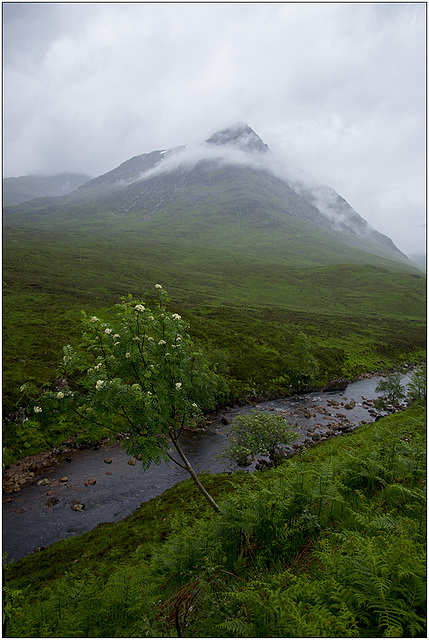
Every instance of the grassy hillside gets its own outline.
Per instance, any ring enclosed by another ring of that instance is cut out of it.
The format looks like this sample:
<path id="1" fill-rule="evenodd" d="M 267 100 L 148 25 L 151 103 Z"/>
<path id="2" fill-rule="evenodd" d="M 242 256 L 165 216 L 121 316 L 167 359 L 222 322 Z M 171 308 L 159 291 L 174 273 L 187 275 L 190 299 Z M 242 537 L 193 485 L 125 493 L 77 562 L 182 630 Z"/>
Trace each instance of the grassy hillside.
<path id="1" fill-rule="evenodd" d="M 138 296 L 159 281 L 169 293 L 174 307 L 191 323 L 191 333 L 206 343 L 211 350 L 224 349 L 231 377 L 238 381 L 238 391 L 276 390 L 275 379 L 284 375 L 288 349 L 299 331 L 307 332 L 321 361 L 320 383 L 343 374 L 357 373 L 350 364 L 350 357 L 359 360 L 363 368 L 376 368 L 423 348 L 425 341 L 425 277 L 414 270 L 404 271 L 374 265 L 329 264 L 322 266 L 288 264 L 273 254 L 250 255 L 245 252 L 192 245 L 185 239 L 154 243 L 151 235 L 132 233 L 113 237 L 108 234 L 87 234 L 6 228 L 4 232 L 3 268 L 4 362 L 5 410 L 10 411 L 19 397 L 19 386 L 28 380 L 40 381 L 54 377 L 62 345 L 80 339 L 80 310 L 102 314 L 128 293 Z"/>
<path id="2" fill-rule="evenodd" d="M 221 515 L 214 515 L 189 479 L 142 506 L 133 514 L 118 524 L 99 524 L 93 531 L 57 543 L 40 552 L 6 566 L 6 635 L 10 637 L 369 637 L 426 637 L 426 449 L 426 424 L 424 407 L 415 407 L 309 449 L 267 473 L 204 476 L 204 483 L 221 505 Z"/>

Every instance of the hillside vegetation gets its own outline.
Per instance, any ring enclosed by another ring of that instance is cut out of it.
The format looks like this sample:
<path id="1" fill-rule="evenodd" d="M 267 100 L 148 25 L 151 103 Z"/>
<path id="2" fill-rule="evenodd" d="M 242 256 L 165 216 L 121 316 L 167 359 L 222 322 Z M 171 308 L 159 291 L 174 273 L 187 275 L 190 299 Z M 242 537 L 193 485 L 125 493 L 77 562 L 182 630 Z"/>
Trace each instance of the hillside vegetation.
<path id="1" fill-rule="evenodd" d="M 232 402 L 284 395 L 290 393 L 290 352 L 298 335 L 303 332 L 309 337 L 311 350 L 318 363 L 317 374 L 312 381 L 313 388 L 322 387 L 334 379 L 389 368 L 402 361 L 416 362 L 424 358 L 426 336 L 425 321 L 425 279 L 422 273 L 403 271 L 398 263 L 388 270 L 385 266 L 351 264 L 293 265 L 262 253 L 257 259 L 239 251 L 219 252 L 217 248 L 190 246 L 177 240 L 156 243 L 142 233 L 112 238 L 102 234 L 70 234 L 6 228 L 4 234 L 3 267 L 3 407 L 6 419 L 3 436 L 7 462 L 56 446 L 75 433 L 75 425 L 62 422 L 40 433 L 28 433 L 14 417 L 23 402 L 19 388 L 26 382 L 56 382 L 64 344 L 78 345 L 81 333 L 81 311 L 103 317 L 129 292 L 138 297 L 159 281 L 170 293 L 172 310 L 180 314 L 190 324 L 189 331 L 228 380 L 229 394 L 223 401 Z"/>
<path id="2" fill-rule="evenodd" d="M 189 479 L 142 506 L 133 514 L 118 524 L 100 524 L 92 532 L 57 543 L 40 552 L 6 566 L 6 635 L 10 637 L 409 637 L 426 637 L 426 494 L 425 407 L 417 406 L 306 450 L 275 469 L 264 473 L 205 476 L 203 482 L 221 505 L 221 515 L 215 515 Z"/>

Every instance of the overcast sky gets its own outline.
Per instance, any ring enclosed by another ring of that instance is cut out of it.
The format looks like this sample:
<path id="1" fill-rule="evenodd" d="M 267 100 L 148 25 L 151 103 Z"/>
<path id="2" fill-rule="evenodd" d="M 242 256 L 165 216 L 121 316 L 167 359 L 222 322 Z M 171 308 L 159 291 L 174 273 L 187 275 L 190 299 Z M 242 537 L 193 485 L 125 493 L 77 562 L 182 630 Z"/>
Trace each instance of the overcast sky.
<path id="1" fill-rule="evenodd" d="M 422 3 L 58 3 L 7 3 L 3 3 L 4 153 L 4 177 L 33 174 L 86 173 L 96 177 L 137 154 L 203 141 L 216 131 L 238 121 L 247 122 L 274 152 L 340 193 L 373 227 L 389 236 L 405 254 L 425 252 L 426 143 L 425 120 L 426 6 Z"/>

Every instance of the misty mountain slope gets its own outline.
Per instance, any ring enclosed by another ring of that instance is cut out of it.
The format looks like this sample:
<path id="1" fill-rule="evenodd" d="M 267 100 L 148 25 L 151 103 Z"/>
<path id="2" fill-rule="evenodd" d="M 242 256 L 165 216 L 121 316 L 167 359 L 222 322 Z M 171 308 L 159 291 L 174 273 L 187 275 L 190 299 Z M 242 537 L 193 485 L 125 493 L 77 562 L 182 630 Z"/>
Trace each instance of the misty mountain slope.
<path id="1" fill-rule="evenodd" d="M 104 194 L 112 191 L 121 190 L 142 176 L 142 174 L 153 168 L 162 160 L 164 151 L 154 151 L 152 153 L 136 156 L 126 161 L 114 169 L 83 184 L 79 190 L 79 195 L 95 194 L 100 193 Z"/>
<path id="2" fill-rule="evenodd" d="M 310 187 L 288 178 L 269 148 L 248 125 L 241 123 L 233 127 L 217 132 L 200 145 L 156 151 L 131 158 L 114 169 L 87 182 L 64 197 L 40 199 L 4 209 L 4 227 L 30 227 L 35 230 L 56 228 L 97 238 L 102 234 L 117 238 L 118 248 L 130 232 L 153 243 L 169 243 L 182 250 L 185 261 L 196 265 L 206 251 L 221 259 L 227 255 L 246 254 L 263 261 L 301 266 L 314 266 L 338 263 L 373 264 L 393 268 L 414 268 L 406 256 L 399 251 L 390 239 L 374 230 L 347 202 L 332 189 L 323 185 Z"/>
<path id="3" fill-rule="evenodd" d="M 76 190 L 83 184 L 91 179 L 89 175 L 81 174 L 64 173 L 54 176 L 41 176 L 33 175 L 17 177 L 12 177 L 3 179 L 2 186 L 3 206 L 12 206 L 41 197 L 48 196 L 58 197 L 69 193 Z"/>

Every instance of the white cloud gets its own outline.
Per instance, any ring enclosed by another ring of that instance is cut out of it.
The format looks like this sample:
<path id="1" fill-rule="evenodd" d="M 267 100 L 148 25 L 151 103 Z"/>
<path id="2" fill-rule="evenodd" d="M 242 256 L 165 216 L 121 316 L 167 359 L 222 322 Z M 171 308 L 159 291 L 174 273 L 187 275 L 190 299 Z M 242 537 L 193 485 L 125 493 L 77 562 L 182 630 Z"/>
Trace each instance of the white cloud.
<path id="1" fill-rule="evenodd" d="M 423 245 L 421 230 L 412 234 L 405 214 L 411 202 L 417 219 L 424 223 L 425 179 L 425 4 L 417 3 L 4 3 L 4 175 L 72 171 L 100 175 L 134 155 L 185 144 L 196 145 L 216 131 L 237 121 L 246 121 L 289 166 L 296 165 L 335 188 L 371 225 L 391 236 L 404 252 Z"/>

